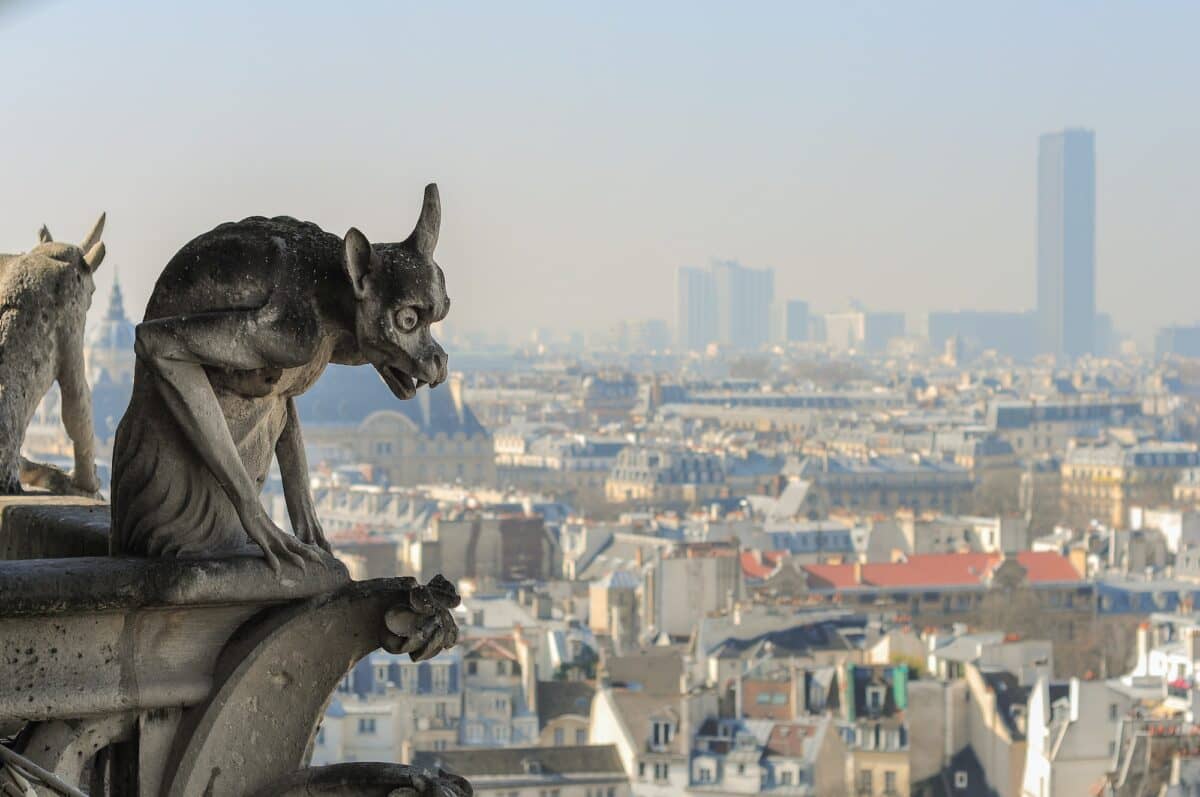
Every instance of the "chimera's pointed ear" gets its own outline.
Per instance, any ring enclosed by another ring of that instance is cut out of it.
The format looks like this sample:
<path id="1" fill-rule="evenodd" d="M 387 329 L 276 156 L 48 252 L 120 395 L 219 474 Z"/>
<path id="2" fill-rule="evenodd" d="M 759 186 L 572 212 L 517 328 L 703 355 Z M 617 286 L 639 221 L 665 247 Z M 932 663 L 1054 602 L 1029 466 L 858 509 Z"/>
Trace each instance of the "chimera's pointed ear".
<path id="1" fill-rule="evenodd" d="M 38 233 L 38 237 L 39 243 L 48 243 L 53 241 L 52 236 L 47 226 L 43 224 Z"/>
<path id="2" fill-rule="evenodd" d="M 344 237 L 345 257 L 345 266 L 355 294 L 357 298 L 362 298 L 365 293 L 364 279 L 371 269 L 374 254 L 370 244 L 365 235 L 356 228 L 350 228 Z"/>
<path id="3" fill-rule="evenodd" d="M 430 183 L 425 189 L 423 205 L 420 216 L 412 233 L 404 243 L 420 255 L 431 259 L 438 240 L 440 225 L 441 213 L 439 192 L 436 184 Z"/>
<path id="4" fill-rule="evenodd" d="M 92 229 L 79 245 L 79 248 L 86 252 L 90 251 L 94 245 L 100 241 L 103 231 L 106 219 L 106 214 L 102 213 Z"/>
<path id="5" fill-rule="evenodd" d="M 95 273 L 104 258 L 106 253 L 106 249 L 103 242 L 97 242 L 87 251 L 83 258 L 86 269 L 91 273 Z"/>

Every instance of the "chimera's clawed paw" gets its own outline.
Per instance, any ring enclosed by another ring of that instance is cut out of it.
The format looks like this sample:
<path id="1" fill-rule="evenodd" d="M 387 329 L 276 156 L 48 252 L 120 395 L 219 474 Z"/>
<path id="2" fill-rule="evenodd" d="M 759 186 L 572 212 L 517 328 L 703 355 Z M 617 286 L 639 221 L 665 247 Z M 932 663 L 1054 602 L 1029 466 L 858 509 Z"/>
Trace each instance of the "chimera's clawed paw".
<path id="1" fill-rule="evenodd" d="M 380 646 L 392 653 L 408 654 L 413 661 L 427 660 L 458 643 L 458 627 L 451 610 L 459 605 L 460 598 L 452 583 L 438 575 L 425 586 L 417 585 L 414 579 L 403 579 L 409 586 L 407 606 L 396 606 L 385 613 L 385 627 Z"/>
<path id="2" fill-rule="evenodd" d="M 243 524 L 250 539 L 261 548 L 268 564 L 277 576 L 282 577 L 281 561 L 285 561 L 304 571 L 307 561 L 322 562 L 321 552 L 278 528 L 260 507 L 257 511 L 246 512 L 243 518 Z"/>

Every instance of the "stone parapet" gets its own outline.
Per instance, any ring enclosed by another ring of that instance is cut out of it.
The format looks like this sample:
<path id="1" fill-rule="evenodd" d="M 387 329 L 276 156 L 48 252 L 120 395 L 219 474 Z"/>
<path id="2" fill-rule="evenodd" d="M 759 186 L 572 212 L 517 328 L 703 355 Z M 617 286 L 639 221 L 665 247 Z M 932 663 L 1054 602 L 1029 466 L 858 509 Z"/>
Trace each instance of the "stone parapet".
<path id="1" fill-rule="evenodd" d="M 335 781 L 368 786 L 345 794 L 376 793 L 384 784 L 415 787 L 420 794 L 469 795 L 470 787 L 448 775 L 394 767 L 305 768 L 315 733 L 333 689 L 357 660 L 381 646 L 423 660 L 454 644 L 458 634 L 450 611 L 459 601 L 452 585 L 440 578 L 423 587 L 408 577 L 352 582 L 342 564 L 330 555 L 301 569 L 284 564 L 278 577 L 253 550 L 244 555 L 210 561 L 88 556 L 0 560 L 0 735 L 16 734 L 10 749 L 27 761 L 23 775 L 40 770 L 91 795 L 229 795 L 297 793 L 301 786 Z M 38 552 L 19 540 L 39 529 L 56 528 L 58 553 L 73 531 L 83 540 L 104 527 L 87 519 L 104 508 L 86 502 L 37 500 L 28 510 L 12 502 L 0 506 L 0 527 L 12 553 Z M 69 793 L 40 784 L 41 794 Z"/>

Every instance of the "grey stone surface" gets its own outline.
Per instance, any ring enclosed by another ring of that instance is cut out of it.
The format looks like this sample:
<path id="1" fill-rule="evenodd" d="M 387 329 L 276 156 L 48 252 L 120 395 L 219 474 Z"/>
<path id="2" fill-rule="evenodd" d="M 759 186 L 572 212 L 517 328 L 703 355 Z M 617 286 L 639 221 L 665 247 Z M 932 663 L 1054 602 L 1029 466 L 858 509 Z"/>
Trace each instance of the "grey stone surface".
<path id="1" fill-rule="evenodd" d="M 430 334 L 430 325 L 444 317 L 449 308 L 442 271 L 433 260 L 441 214 L 436 186 L 429 185 L 414 233 L 401 243 L 373 245 L 355 228 L 341 238 L 294 219 L 256 217 L 220 226 L 188 243 L 166 266 L 151 296 L 144 321 L 137 327 L 135 381 L 130 405 L 117 431 L 113 467 L 113 552 L 155 556 L 213 556 L 252 542 L 259 546 L 273 569 L 283 560 L 300 566 L 326 543 L 313 507 L 294 399 L 310 387 L 329 363 L 373 365 L 398 399 L 410 399 L 422 384 L 437 385 L 447 377 L 447 356 Z M 273 525 L 257 499 L 274 455 L 278 459 L 295 538 Z"/>
<path id="2" fill-rule="evenodd" d="M 105 256 L 104 244 L 99 241 L 105 220 L 103 214 L 79 246 L 55 242 L 45 227 L 39 233 L 39 244 L 27 254 L 3 256 L 0 262 L 0 494 L 20 494 L 22 480 L 56 491 L 93 495 L 100 489 L 94 462 L 95 444 L 90 392 L 84 367 L 83 338 L 86 316 L 94 291 L 93 275 Z M 27 461 L 19 455 L 25 432 L 37 405 L 56 380 L 62 395 L 62 420 L 74 445 L 75 469 L 70 478 L 56 468 Z"/>
<path id="3" fill-rule="evenodd" d="M 278 781 L 282 773 L 299 770 L 308 754 L 319 719 L 334 687 L 354 663 L 379 646 L 382 636 L 395 634 L 414 659 L 429 658 L 457 639 L 457 630 L 447 608 L 459 599 L 447 583 L 422 588 L 411 579 L 380 579 L 352 583 L 331 595 L 322 596 L 263 615 L 242 629 L 222 654 L 214 672 L 215 687 L 208 700 L 185 714 L 168 771 L 173 773 L 164 793 L 177 797 L 200 794 L 216 797 L 253 794 Z M 409 635 L 424 641 L 413 647 L 402 642 Z"/>
<path id="4" fill-rule="evenodd" d="M 12 560 L 85 556 L 103 556 L 107 554 L 109 542 L 110 511 L 107 504 L 99 500 L 81 497 L 27 494 L 22 496 L 0 496 L 0 560 Z"/>
<path id="5" fill-rule="evenodd" d="M 71 784 L 82 785 L 101 763 L 146 795 L 245 795 L 281 782 L 304 765 L 317 726 L 333 688 L 356 661 L 383 643 L 420 661 L 457 642 L 457 630 L 450 610 L 459 603 L 456 591 L 442 579 L 422 587 L 409 577 L 348 583 L 343 568 L 284 568 L 286 584 L 268 576 L 268 565 L 257 555 L 206 561 L 112 557 L 0 562 L 0 726 L 10 731 L 26 723 L 13 749 Z M 470 792 L 431 790 L 451 780 L 433 778 L 414 793 L 457 795 Z M 103 793 L 134 793 L 106 787 Z"/>
<path id="6" fill-rule="evenodd" d="M 274 783 L 258 793 L 256 797 L 367 797 L 471 797 L 473 790 L 465 779 L 440 770 L 436 772 L 395 763 L 346 763 L 305 769 Z"/>
<path id="7" fill-rule="evenodd" d="M 202 606 L 247 603 L 260 604 L 285 601 L 323 594 L 350 581 L 345 567 L 330 555 L 324 555 L 319 565 L 302 569 L 289 565 L 282 569 L 281 578 L 273 577 L 255 550 L 246 548 L 226 558 L 207 560 L 150 559 L 137 557 L 89 557 L 0 561 L 0 618 L 110 612 L 159 607 Z"/>

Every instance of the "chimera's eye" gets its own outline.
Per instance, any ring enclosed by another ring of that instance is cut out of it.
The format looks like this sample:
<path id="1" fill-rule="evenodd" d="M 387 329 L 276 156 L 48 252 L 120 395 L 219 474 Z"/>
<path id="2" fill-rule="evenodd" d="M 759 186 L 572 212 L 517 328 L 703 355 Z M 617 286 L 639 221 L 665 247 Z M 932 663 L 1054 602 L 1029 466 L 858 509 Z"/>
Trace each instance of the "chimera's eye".
<path id="1" fill-rule="evenodd" d="M 419 321 L 417 312 L 412 307 L 404 307 L 397 311 L 396 316 L 396 324 L 403 332 L 410 332 L 415 329 Z"/>

